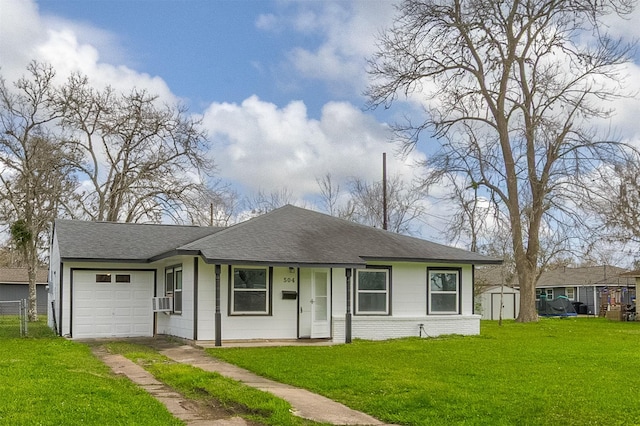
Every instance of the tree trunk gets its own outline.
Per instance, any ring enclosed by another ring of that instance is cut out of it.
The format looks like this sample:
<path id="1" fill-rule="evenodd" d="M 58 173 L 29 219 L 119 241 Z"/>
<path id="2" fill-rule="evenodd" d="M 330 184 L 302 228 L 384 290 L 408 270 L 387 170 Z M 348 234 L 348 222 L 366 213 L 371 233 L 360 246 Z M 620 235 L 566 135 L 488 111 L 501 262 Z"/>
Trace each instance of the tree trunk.
<path id="1" fill-rule="evenodd" d="M 35 263 L 29 258 L 28 271 L 29 284 L 28 313 L 28 320 L 31 322 L 38 322 L 37 301 L 37 267 L 38 269 L 37 258 Z"/>
<path id="2" fill-rule="evenodd" d="M 516 263 L 517 272 L 520 286 L 520 310 L 517 318 L 517 322 L 538 322 L 538 316 L 535 301 L 535 277 L 536 275 L 533 269 L 526 259 Z"/>

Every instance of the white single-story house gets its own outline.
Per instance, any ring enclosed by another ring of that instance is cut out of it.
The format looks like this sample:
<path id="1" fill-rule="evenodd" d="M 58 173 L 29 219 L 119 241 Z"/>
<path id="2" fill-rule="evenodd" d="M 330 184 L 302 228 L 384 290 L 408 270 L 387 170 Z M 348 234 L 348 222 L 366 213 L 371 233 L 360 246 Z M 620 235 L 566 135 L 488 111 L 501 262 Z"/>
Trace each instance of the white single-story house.
<path id="1" fill-rule="evenodd" d="M 352 338 L 384 339 L 408 336 L 453 334 L 474 335 L 480 331 L 480 315 L 475 314 L 473 297 L 474 265 L 502 263 L 498 259 L 362 225 L 309 210 L 288 205 L 228 228 L 56 220 L 53 229 L 50 259 L 49 321 L 59 334 L 73 338 L 121 337 L 168 335 L 195 341 L 213 341 L 220 346 L 223 341 L 320 338 L 349 343 Z"/>

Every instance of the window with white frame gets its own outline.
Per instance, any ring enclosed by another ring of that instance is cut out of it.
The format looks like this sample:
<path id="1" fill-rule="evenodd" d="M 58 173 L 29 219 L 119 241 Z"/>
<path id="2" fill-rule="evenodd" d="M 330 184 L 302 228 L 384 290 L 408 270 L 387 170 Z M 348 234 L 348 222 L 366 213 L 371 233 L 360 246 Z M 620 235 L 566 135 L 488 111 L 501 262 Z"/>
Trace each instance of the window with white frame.
<path id="1" fill-rule="evenodd" d="M 428 314 L 455 314 L 459 313 L 460 299 L 460 282 L 461 270 L 457 269 L 428 269 Z"/>
<path id="2" fill-rule="evenodd" d="M 234 267 L 233 270 L 231 288 L 230 313 L 242 315 L 268 315 L 270 310 L 270 280 L 268 268 L 250 267 Z"/>
<path id="3" fill-rule="evenodd" d="M 573 287 L 567 287 L 565 290 L 565 294 L 569 300 L 575 300 L 575 288 Z"/>
<path id="4" fill-rule="evenodd" d="M 552 300 L 553 298 L 553 291 L 552 287 L 547 289 L 536 289 L 536 300 L 540 300 L 541 297 L 543 297 L 547 300 Z"/>
<path id="5" fill-rule="evenodd" d="M 387 315 L 390 313 L 389 306 L 390 284 L 390 267 L 377 267 L 358 270 L 356 276 L 356 295 L 355 299 L 356 305 L 355 314 L 378 315 Z"/>
<path id="6" fill-rule="evenodd" d="M 173 297 L 173 313 L 182 313 L 182 265 L 170 267 L 165 269 L 165 296 Z"/>

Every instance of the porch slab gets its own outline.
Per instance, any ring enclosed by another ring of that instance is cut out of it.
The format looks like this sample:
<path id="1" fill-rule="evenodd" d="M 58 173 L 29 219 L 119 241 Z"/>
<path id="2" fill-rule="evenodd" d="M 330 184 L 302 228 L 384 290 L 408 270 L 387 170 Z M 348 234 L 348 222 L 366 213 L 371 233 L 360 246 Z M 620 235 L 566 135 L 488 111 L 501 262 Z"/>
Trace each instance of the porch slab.
<path id="1" fill-rule="evenodd" d="M 270 347 L 293 346 L 328 346 L 342 344 L 328 339 L 283 339 L 263 340 L 259 340 L 225 340 L 221 342 L 223 348 L 226 347 Z M 198 347 L 207 348 L 215 348 L 215 341 L 206 340 L 204 341 L 196 341 L 192 343 Z"/>

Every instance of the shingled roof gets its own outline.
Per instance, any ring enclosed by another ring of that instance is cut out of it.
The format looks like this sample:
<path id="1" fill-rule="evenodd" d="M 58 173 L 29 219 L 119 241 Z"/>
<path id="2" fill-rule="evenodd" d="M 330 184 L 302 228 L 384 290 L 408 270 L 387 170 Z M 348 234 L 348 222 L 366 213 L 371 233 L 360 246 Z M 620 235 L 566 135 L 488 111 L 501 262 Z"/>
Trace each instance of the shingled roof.
<path id="1" fill-rule="evenodd" d="M 149 262 L 155 257 L 173 251 L 178 247 L 187 243 L 219 231 L 225 228 L 171 225 L 141 224 L 106 222 L 94 222 L 70 220 L 55 220 L 54 230 L 59 246 L 60 255 L 62 260 L 128 261 L 133 262 Z"/>
<path id="2" fill-rule="evenodd" d="M 0 268 L 0 284 L 28 284 L 29 281 L 27 268 Z M 42 267 L 37 271 L 36 278 L 36 283 L 41 284 L 46 284 L 48 281 L 48 272 L 47 267 Z"/>
<path id="3" fill-rule="evenodd" d="M 420 261 L 454 263 L 501 263 L 501 260 L 407 236 L 359 224 L 302 208 L 288 205 L 181 247 L 185 250 L 199 250 L 208 261 L 224 263 L 244 261 L 275 264 L 326 265 L 364 265 L 367 260 Z"/>
<path id="4" fill-rule="evenodd" d="M 633 272 L 625 272 L 626 270 L 619 267 L 608 265 L 602 265 L 598 266 L 576 267 L 560 267 L 542 272 L 536 286 L 540 288 L 547 287 L 571 287 L 588 285 L 603 286 L 626 286 L 635 284 L 635 276 Z M 488 285 L 499 285 L 503 280 L 502 272 L 501 268 L 488 266 L 484 268 L 478 268 L 476 271 L 476 280 Z M 512 275 L 507 272 L 504 276 L 506 285 L 517 287 L 519 286 L 517 275 Z"/>
<path id="5" fill-rule="evenodd" d="M 152 261 L 175 254 L 200 254 L 208 263 L 252 263 L 290 265 L 363 266 L 368 261 L 393 261 L 486 264 L 499 264 L 502 260 L 359 224 L 305 209 L 289 205 L 225 229 L 213 228 L 182 227 L 167 225 L 132 225 L 99 223 L 93 230 L 89 221 L 73 230 L 69 221 L 57 222 L 59 237 L 64 234 L 64 248 L 60 250 L 63 258 L 81 258 Z M 79 240 L 76 236 L 77 232 L 84 232 Z M 130 240 L 137 240 L 133 245 L 129 244 Z"/>

